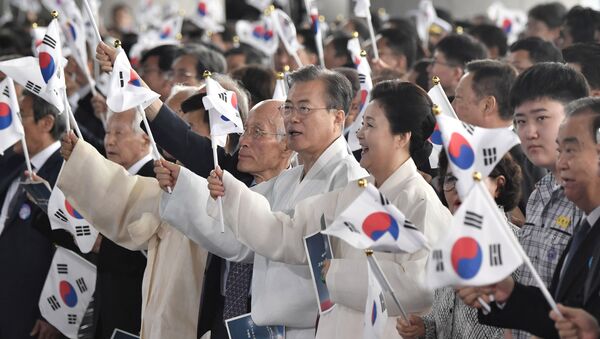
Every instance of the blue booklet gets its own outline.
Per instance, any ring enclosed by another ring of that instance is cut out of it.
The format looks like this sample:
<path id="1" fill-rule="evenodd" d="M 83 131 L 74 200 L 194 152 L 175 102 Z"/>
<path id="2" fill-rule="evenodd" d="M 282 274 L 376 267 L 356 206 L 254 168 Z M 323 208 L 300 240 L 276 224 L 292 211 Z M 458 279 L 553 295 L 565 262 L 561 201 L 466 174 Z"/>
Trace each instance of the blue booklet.
<path id="1" fill-rule="evenodd" d="M 334 306 L 322 274 L 322 270 L 325 260 L 331 260 L 333 256 L 332 257 L 331 245 L 329 241 L 329 237 L 319 232 L 304 237 L 304 242 L 308 260 L 311 268 L 311 273 L 313 280 L 313 284 L 319 303 L 319 311 L 321 315 L 331 310 Z"/>
<path id="2" fill-rule="evenodd" d="M 111 339 L 139 339 L 139 336 L 132 334 L 116 328 L 113 332 Z"/>
<path id="3" fill-rule="evenodd" d="M 226 320 L 226 326 L 229 338 L 232 339 L 285 339 L 285 326 L 260 326 L 255 324 L 250 315 L 250 313 L 231 318 Z"/>

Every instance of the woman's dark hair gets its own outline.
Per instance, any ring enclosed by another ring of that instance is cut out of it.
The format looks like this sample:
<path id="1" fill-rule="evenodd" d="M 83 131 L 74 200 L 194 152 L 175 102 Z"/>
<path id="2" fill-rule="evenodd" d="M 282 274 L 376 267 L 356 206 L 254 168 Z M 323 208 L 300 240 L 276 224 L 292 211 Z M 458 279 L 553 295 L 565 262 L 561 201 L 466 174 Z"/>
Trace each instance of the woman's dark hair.
<path id="1" fill-rule="evenodd" d="M 250 93 L 250 97 L 252 101 L 252 106 L 264 100 L 271 99 L 274 91 L 276 79 L 275 73 L 267 67 L 259 65 L 245 65 L 231 72 L 231 77 L 234 79 L 239 81 L 246 90 Z"/>
<path id="2" fill-rule="evenodd" d="M 432 146 L 428 139 L 432 133 L 436 122 L 432 112 L 432 102 L 427 93 L 420 87 L 414 84 L 397 80 L 388 80 L 380 82 L 376 85 L 371 92 L 371 100 L 376 102 L 382 107 L 387 118 L 390 124 L 391 133 L 395 135 L 404 133 L 411 132 L 409 151 L 418 168 L 429 168 L 429 156 L 431 152 Z"/>
<path id="3" fill-rule="evenodd" d="M 512 211 L 519 204 L 521 193 L 522 172 L 520 165 L 514 160 L 510 153 L 506 153 L 501 159 L 489 175 L 492 178 L 496 178 L 502 175 L 505 179 L 505 184 L 501 187 L 499 187 L 500 191 L 499 195 L 494 199 L 498 206 L 502 206 L 506 212 Z M 438 162 L 440 179 L 438 182 L 438 191 L 443 193 L 443 177 L 448 173 L 448 159 L 445 150 L 442 150 L 439 156 L 439 164 Z"/>

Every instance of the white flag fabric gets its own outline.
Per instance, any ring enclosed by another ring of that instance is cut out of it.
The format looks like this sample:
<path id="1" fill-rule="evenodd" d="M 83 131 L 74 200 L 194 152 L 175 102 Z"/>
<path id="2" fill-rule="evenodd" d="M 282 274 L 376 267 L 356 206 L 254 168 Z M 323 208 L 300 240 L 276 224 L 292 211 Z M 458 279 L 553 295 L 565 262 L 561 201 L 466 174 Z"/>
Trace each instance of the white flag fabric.
<path id="1" fill-rule="evenodd" d="M 324 60 L 323 39 L 323 35 L 319 18 L 319 14 L 318 9 L 316 5 L 307 5 L 310 6 L 310 12 L 311 30 L 314 36 L 320 63 L 325 67 Z"/>
<path id="2" fill-rule="evenodd" d="M 47 27 L 36 27 L 31 29 L 32 43 L 32 52 L 35 57 L 38 57 L 38 49 L 41 44 L 46 33 Z"/>
<path id="3" fill-rule="evenodd" d="M 359 73 L 360 89 L 360 99 L 359 112 L 351 126 L 348 127 L 348 144 L 351 151 L 359 150 L 361 147 L 358 140 L 357 131 L 361 128 L 365 111 L 369 101 L 370 101 L 370 93 L 373 87 L 371 76 L 371 69 L 366 57 L 361 57 L 360 62 L 357 67 L 358 75 Z"/>
<path id="4" fill-rule="evenodd" d="M 335 220 L 330 226 L 325 229 L 322 233 L 340 238 L 353 247 L 360 249 L 371 249 L 376 251 L 413 253 L 426 246 L 427 241 L 424 235 L 392 204 L 370 183 L 364 190 Z"/>
<path id="5" fill-rule="evenodd" d="M 422 42 L 426 45 L 429 39 L 429 31 L 430 27 L 435 21 L 437 14 L 433 5 L 432 1 L 428 0 L 420 0 L 418 9 L 415 14 L 417 32 Z"/>
<path id="6" fill-rule="evenodd" d="M 360 42 L 358 37 L 354 37 L 350 39 L 349 39 L 347 44 L 347 48 L 350 53 L 354 65 L 357 70 L 362 60 L 361 53 L 361 49 Z"/>
<path id="7" fill-rule="evenodd" d="M 507 151 L 521 142 L 513 131 L 507 128 L 498 128 L 490 129 L 472 126 L 442 114 L 436 116 L 437 121 L 437 125 L 441 133 L 448 160 L 449 166 L 453 174 L 458 180 L 456 184 L 456 188 L 460 198 L 464 200 L 474 183 L 473 176 L 474 172 L 479 172 L 484 178 L 488 176 Z"/>
<path id="8" fill-rule="evenodd" d="M 52 229 L 64 229 L 73 235 L 80 250 L 84 253 L 89 253 L 92 249 L 98 235 L 98 231 L 88 222 L 83 217 L 78 211 L 74 209 L 72 205 L 68 202 L 63 193 L 56 185 L 52 191 L 51 195 L 48 202 L 48 216 Z"/>
<path id="9" fill-rule="evenodd" d="M 13 145 L 24 137 L 24 130 L 20 119 L 19 112 L 20 111 L 13 81 L 10 77 L 6 77 L 0 84 L 0 155 L 3 155 L 5 150 Z"/>
<path id="10" fill-rule="evenodd" d="M 183 16 L 179 15 L 179 13 L 175 13 L 163 19 L 158 34 L 158 39 L 167 41 L 174 42 L 178 41 L 180 36 L 183 23 Z"/>
<path id="11" fill-rule="evenodd" d="M 277 79 L 276 82 L 274 92 L 272 98 L 272 99 L 284 101 L 287 99 L 287 85 L 285 79 Z"/>
<path id="12" fill-rule="evenodd" d="M 96 280 L 96 267 L 76 254 L 68 250 L 61 247 L 57 247 L 39 300 L 39 308 L 42 316 L 63 334 L 69 338 L 73 339 L 77 338 L 78 329 L 94 292 Z"/>
<path id="13" fill-rule="evenodd" d="M 295 26 L 291 18 L 285 12 L 280 9 L 275 9 L 271 15 L 273 19 L 274 27 L 277 34 L 283 43 L 286 49 L 289 54 L 296 54 L 298 50 L 301 46 L 297 39 L 297 35 Z"/>
<path id="14" fill-rule="evenodd" d="M 376 339 L 383 338 L 385 327 L 388 317 L 387 307 L 385 302 L 383 290 L 375 272 L 376 267 L 372 267 L 371 261 L 367 260 L 368 272 L 368 292 L 364 315 L 364 330 L 363 339 Z"/>
<path id="15" fill-rule="evenodd" d="M 64 104 L 62 98 L 57 89 L 47 90 L 40 68 L 38 58 L 29 56 L 27 57 L 17 58 L 0 62 L 0 70 L 19 84 L 31 92 L 45 100 L 57 108 L 61 113 L 64 109 Z M 66 59 L 62 58 L 62 66 L 66 65 Z"/>
<path id="16" fill-rule="evenodd" d="M 481 181 L 476 183 L 453 217 L 450 230 L 432 249 L 427 266 L 427 271 L 430 287 L 434 289 L 446 286 L 483 286 L 493 284 L 507 277 L 524 262 L 516 247 L 519 243 L 508 238 L 513 236 L 505 217 L 501 215 L 497 206 L 484 183 Z"/>
<path id="17" fill-rule="evenodd" d="M 244 133 L 242 120 L 238 110 L 236 93 L 232 91 L 227 91 L 216 81 L 209 77 L 206 80 L 206 88 L 207 94 L 203 99 L 204 108 L 209 111 L 210 131 L 211 136 L 220 136 L 232 133 Z"/>
<path id="18" fill-rule="evenodd" d="M 370 16 L 370 7 L 371 5 L 370 0 L 356 0 L 354 7 L 354 14 L 357 18 L 358 17 L 366 18 Z"/>
<path id="19" fill-rule="evenodd" d="M 57 19 L 53 19 L 48 26 L 46 33 L 38 50 L 38 56 L 39 68 L 41 72 L 43 80 L 46 86 L 46 91 L 57 90 L 66 88 L 64 77 L 63 65 L 60 61 L 63 59 L 62 54 L 62 48 L 60 34 L 60 27 Z"/>
<path id="20" fill-rule="evenodd" d="M 120 49 L 114 63 L 113 70 L 110 79 L 110 86 L 108 90 L 107 105 L 112 112 L 123 112 L 141 105 L 144 109 L 160 96 L 160 95 L 147 88 L 142 85 L 142 81 L 138 74 L 132 69 L 128 59 L 124 51 Z"/>
<path id="21" fill-rule="evenodd" d="M 199 0 L 196 6 L 195 12 L 189 18 L 193 23 L 204 30 L 212 32 L 221 32 L 225 29 L 219 22 L 219 18 L 223 17 L 223 10 L 222 5 L 219 1 L 213 0 Z"/>
<path id="22" fill-rule="evenodd" d="M 84 72 L 89 72 L 88 65 L 88 55 L 86 41 L 86 36 L 85 23 L 81 11 L 75 2 L 71 0 L 67 1 L 61 0 L 62 2 L 63 15 L 59 15 L 59 20 L 63 29 L 67 44 L 80 69 Z"/>
<path id="23" fill-rule="evenodd" d="M 514 42 L 518 39 L 519 35 L 526 27 L 527 19 L 527 15 L 524 11 L 516 9 L 508 9 L 501 1 L 496 1 L 490 5 L 487 11 L 488 17 L 499 27 L 503 30 L 507 37 L 509 44 Z"/>
<path id="24" fill-rule="evenodd" d="M 440 83 L 433 85 L 433 87 L 429 90 L 428 94 L 434 104 L 438 105 L 441 111 L 441 113 L 449 117 L 458 118 L 454 110 L 449 101 L 447 96 Z M 429 157 L 430 168 L 438 168 L 439 158 L 440 153 L 443 148 L 443 144 L 441 134 L 436 123 L 434 131 L 429 140 L 433 146 L 432 151 Z"/>
<path id="25" fill-rule="evenodd" d="M 236 32 L 241 42 L 245 43 L 261 51 L 270 56 L 274 54 L 278 47 L 278 38 L 275 32 L 273 22 L 270 16 L 265 16 L 263 15 L 259 21 L 252 22 L 244 20 L 237 20 L 235 28 Z"/>

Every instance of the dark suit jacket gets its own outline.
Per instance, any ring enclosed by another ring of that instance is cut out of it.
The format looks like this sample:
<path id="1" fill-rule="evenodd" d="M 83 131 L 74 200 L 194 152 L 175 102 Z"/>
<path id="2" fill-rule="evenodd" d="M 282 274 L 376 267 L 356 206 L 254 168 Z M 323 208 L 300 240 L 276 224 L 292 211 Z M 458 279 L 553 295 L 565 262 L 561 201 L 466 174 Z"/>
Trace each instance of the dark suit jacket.
<path id="1" fill-rule="evenodd" d="M 214 167 L 212 152 L 212 147 L 210 139 L 199 135 L 191 130 L 188 124 L 181 119 L 167 106 L 163 105 L 154 120 L 150 122 L 150 127 L 158 145 L 164 149 L 197 175 L 207 178 Z M 222 273 L 223 259 L 209 253 L 207 259 L 198 326 L 198 338 L 211 329 L 211 337 L 217 339 L 228 337 L 222 320 L 223 306 L 224 299 L 220 291 Z M 220 146 L 217 151 L 219 164 L 221 168 L 230 172 L 238 179 L 249 186 L 253 181 L 253 177 L 249 174 L 241 172 L 237 170 L 238 157 L 237 152 L 232 155 L 227 154 Z"/>
<path id="2" fill-rule="evenodd" d="M 38 306 L 39 299 L 53 256 L 55 243 L 72 250 L 77 251 L 71 235 L 65 231 L 61 230 L 52 231 L 47 215 L 25 196 L 22 195 L 17 207 L 6 222 L 4 230 L 0 236 L 0 306 L 0 338 L 31 338 L 29 334 L 33 327 L 36 320 L 41 318 Z M 57 150 L 37 172 L 42 177 L 54 186 L 63 160 Z M 0 189 L 0 206 L 3 202 L 9 186 L 14 179 L 22 175 L 26 165 L 22 164 L 14 169 L 8 177 L 2 179 Z"/>
<path id="3" fill-rule="evenodd" d="M 559 281 L 566 254 L 568 253 L 571 243 L 567 247 L 563 253 L 555 272 L 549 290 L 557 302 L 568 306 L 582 308 L 593 315 L 596 319 L 600 319 L 600 296 L 598 292 L 600 273 L 598 262 L 600 258 L 600 252 L 598 244 L 600 240 L 600 220 L 598 220 L 588 234 L 570 260 L 571 264 L 567 267 L 562 277 L 562 281 L 559 288 Z M 549 317 L 550 307 L 538 287 L 530 286 L 525 286 L 515 282 L 515 287 L 503 310 L 494 305 L 490 314 L 484 315 L 480 310 L 479 315 L 480 323 L 497 327 L 521 329 L 540 337 L 547 338 L 558 338 L 558 334 L 554 326 L 554 322 Z"/>
<path id="4" fill-rule="evenodd" d="M 110 338 L 115 328 L 132 333 L 139 333 L 141 324 L 142 293 L 141 289 L 144 271 L 146 266 L 146 257 L 139 251 L 130 251 L 116 244 L 107 238 L 103 236 L 98 255 L 94 318 L 96 326 L 96 339 Z M 154 178 L 153 161 L 149 161 L 138 171 L 137 175 Z"/>
<path id="5" fill-rule="evenodd" d="M 105 154 L 104 144 L 103 142 L 105 134 L 105 130 L 101 120 L 97 118 L 94 114 L 93 108 L 91 104 L 92 95 L 91 90 L 89 93 L 78 101 L 78 106 L 74 113 L 74 116 L 78 123 L 83 136 L 85 140 L 98 150 L 101 154 Z"/>

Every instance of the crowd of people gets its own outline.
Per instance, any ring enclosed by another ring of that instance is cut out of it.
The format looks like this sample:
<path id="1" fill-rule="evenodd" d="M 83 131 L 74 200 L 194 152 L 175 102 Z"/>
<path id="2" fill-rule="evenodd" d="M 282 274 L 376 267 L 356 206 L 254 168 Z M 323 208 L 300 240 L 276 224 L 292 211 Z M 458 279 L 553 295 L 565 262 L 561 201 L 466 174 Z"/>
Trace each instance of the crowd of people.
<path id="1" fill-rule="evenodd" d="M 427 41 L 422 41 L 413 19 L 373 14 L 374 42 L 362 17 L 331 21 L 322 42 L 316 41 L 301 3 L 287 8 L 296 23 L 301 67 L 281 43 L 272 56 L 235 37 L 235 20 L 257 20 L 261 12 L 238 1 L 227 1 L 225 31 L 207 33 L 185 20 L 178 44 L 162 44 L 145 49 L 134 66 L 144 86 L 161 95 L 145 108 L 146 128 L 139 111 L 110 112 L 101 89 L 92 91 L 84 72 L 71 54 L 64 69 L 67 96 L 83 138 L 68 130 L 64 113 L 26 89 L 17 85 L 22 123 L 35 181 L 47 181 L 51 187 L 57 186 L 76 209 L 99 233 L 91 252 L 83 254 L 68 231 L 52 229 L 46 212 L 23 189 L 27 176 L 22 143 L 18 142 L 0 158 L 0 339 L 64 337 L 40 312 L 38 304 L 56 245 L 78 253 L 97 267 L 94 299 L 80 328 L 80 338 L 111 338 L 116 328 L 146 338 L 229 338 L 225 321 L 248 313 L 258 326 L 285 326 L 285 338 L 362 338 L 368 275 L 364 252 L 337 238 L 331 238 L 332 259 L 326 261 L 321 274 L 335 308 L 320 315 L 303 237 L 321 231 L 354 201 L 361 191 L 356 182 L 365 177 L 434 244 L 445 235 L 462 201 L 456 190 L 458 180 L 442 150 L 437 166 L 430 161 L 436 120 L 429 92 L 435 75 L 461 121 L 476 127 L 511 129 L 521 142 L 501 158 L 484 182 L 505 220 L 558 305 L 559 314 L 549 306 L 531 271 L 524 265 L 494 285 L 429 289 L 426 270 L 431 250 L 424 248 L 412 254 L 376 252 L 382 270 L 409 316 L 403 319 L 402 312 L 386 293 L 388 317 L 382 338 L 600 338 L 600 98 L 600 17 L 600 12 L 579 6 L 568 9 L 558 2 L 538 4 L 527 12 L 527 25 L 517 40 L 509 44 L 506 32 L 483 16 L 459 22 L 447 10 L 437 9 L 437 17 L 447 24 L 428 26 Z M 226 144 L 213 152 L 209 115 L 202 100 L 206 98 L 205 71 L 227 91 L 234 91 L 245 132 L 228 136 Z M 89 67 L 110 74 L 119 51 L 111 43 L 118 38 L 127 54 L 141 34 L 133 10 L 123 3 L 113 8 L 113 23 L 101 28 L 103 39 L 90 54 Z M 0 27 L 0 62 L 32 54 L 31 25 L 51 18 L 27 12 Z M 361 108 L 361 79 L 348 44 L 355 32 L 367 54 L 373 83 L 366 109 Z M 362 118 L 357 137 L 361 148 L 353 153 L 348 146 L 348 127 Z M 278 77 L 283 76 L 288 89 L 286 98 L 273 98 Z M 152 158 L 152 139 L 160 147 L 161 159 Z M 323 43 L 323 65 L 319 65 L 318 43 Z"/>

